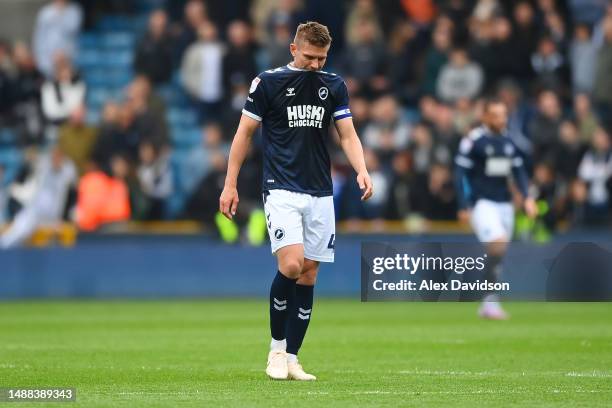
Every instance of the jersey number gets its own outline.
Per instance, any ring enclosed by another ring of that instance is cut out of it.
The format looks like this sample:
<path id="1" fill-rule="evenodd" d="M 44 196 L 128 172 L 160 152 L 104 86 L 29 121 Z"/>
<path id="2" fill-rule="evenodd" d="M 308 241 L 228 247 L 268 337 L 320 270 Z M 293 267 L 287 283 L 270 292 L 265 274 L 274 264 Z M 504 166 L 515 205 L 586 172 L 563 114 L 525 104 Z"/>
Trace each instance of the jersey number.
<path id="1" fill-rule="evenodd" d="M 335 247 L 335 234 L 332 234 L 329 241 L 327 248 L 332 249 L 336 248 Z"/>

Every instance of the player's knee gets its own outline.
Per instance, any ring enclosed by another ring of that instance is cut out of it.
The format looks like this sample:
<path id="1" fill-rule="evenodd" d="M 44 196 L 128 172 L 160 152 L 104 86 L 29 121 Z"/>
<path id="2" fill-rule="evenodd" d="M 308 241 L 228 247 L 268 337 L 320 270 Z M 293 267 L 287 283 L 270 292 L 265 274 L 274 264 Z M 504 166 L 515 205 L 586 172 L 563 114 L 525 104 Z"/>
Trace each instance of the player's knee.
<path id="1" fill-rule="evenodd" d="M 303 262 L 298 259 L 294 258 L 288 258 L 290 259 L 285 259 L 280 263 L 279 268 L 280 272 L 286 276 L 292 279 L 298 279 L 302 271 Z"/>
<path id="2" fill-rule="evenodd" d="M 487 253 L 493 256 L 503 256 L 505 253 L 508 245 L 507 240 L 503 239 L 501 239 L 496 241 L 490 242 L 487 246 Z"/>
<path id="3" fill-rule="evenodd" d="M 302 272 L 297 282 L 298 284 L 308 286 L 315 286 L 318 270 L 318 268 L 310 268 L 312 269 L 307 269 Z"/>

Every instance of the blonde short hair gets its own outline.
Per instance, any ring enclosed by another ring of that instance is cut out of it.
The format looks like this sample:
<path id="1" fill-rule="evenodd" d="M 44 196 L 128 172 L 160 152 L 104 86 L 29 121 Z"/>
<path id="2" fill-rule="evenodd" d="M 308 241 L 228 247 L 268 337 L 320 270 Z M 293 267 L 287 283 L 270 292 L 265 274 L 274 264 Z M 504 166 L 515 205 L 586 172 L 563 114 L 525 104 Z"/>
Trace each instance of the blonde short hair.
<path id="1" fill-rule="evenodd" d="M 328 28 L 324 25 L 317 22 L 310 21 L 299 25 L 297 29 L 295 34 L 294 43 L 298 43 L 300 41 L 306 41 L 315 46 L 320 47 L 325 47 L 331 44 L 332 39 L 329 32 Z"/>

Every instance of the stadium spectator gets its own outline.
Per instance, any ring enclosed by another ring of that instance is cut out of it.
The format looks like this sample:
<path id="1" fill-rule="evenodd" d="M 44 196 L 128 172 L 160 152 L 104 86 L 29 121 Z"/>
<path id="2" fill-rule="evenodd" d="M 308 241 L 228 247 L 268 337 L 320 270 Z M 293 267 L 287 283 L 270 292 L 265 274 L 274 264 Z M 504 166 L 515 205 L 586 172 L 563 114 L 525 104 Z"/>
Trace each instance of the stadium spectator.
<path id="1" fill-rule="evenodd" d="M 406 21 L 401 21 L 396 24 L 390 34 L 387 53 L 387 74 L 389 81 L 389 87 L 400 103 L 404 105 L 416 105 L 416 100 L 420 90 L 419 88 L 420 84 L 417 80 L 416 67 L 413 61 L 417 60 L 420 47 L 418 41 L 416 28 Z"/>
<path id="2" fill-rule="evenodd" d="M 521 70 L 517 72 L 517 81 L 524 85 L 533 77 L 533 72 L 531 68 L 531 56 L 537 43 L 539 32 L 535 17 L 535 12 L 532 5 L 529 1 L 520 1 L 515 4 L 513 9 L 514 23 L 513 35 L 516 42 L 522 46 L 517 47 L 515 56 L 516 66 Z"/>
<path id="3" fill-rule="evenodd" d="M 573 20 L 585 24 L 592 25 L 599 21 L 600 17 L 605 14 L 605 8 L 606 0 L 569 0 L 567 3 L 570 9 Z"/>
<path id="4" fill-rule="evenodd" d="M 565 27 L 565 23 L 562 16 L 558 12 L 554 11 L 545 14 L 544 19 L 546 30 L 549 33 L 550 37 L 554 42 L 558 49 L 564 52 L 566 48 L 567 44 L 566 31 Z"/>
<path id="5" fill-rule="evenodd" d="M 349 46 L 361 43 L 363 42 L 362 35 L 363 26 L 366 25 L 371 32 L 369 34 L 373 39 L 372 41 L 381 41 L 383 36 L 383 31 L 375 1 L 371 0 L 357 0 L 347 16 L 345 24 L 345 37 Z"/>
<path id="6" fill-rule="evenodd" d="M 62 221 L 70 189 L 74 186 L 77 180 L 77 172 L 72 162 L 63 154 L 59 148 L 53 148 L 49 155 L 44 156 L 37 161 L 32 186 L 33 190 L 31 200 L 18 212 L 9 229 L 0 236 L 0 248 L 5 249 L 13 248 L 20 245 L 31 236 L 40 225 L 56 225 Z"/>
<path id="7" fill-rule="evenodd" d="M 545 36 L 539 40 L 537 48 L 531 59 L 531 64 L 536 76 L 536 87 L 539 89 L 553 89 L 558 92 L 562 91 L 564 87 L 566 77 L 565 72 L 565 64 L 564 57 L 557 48 L 557 46 L 551 37 Z"/>
<path id="8" fill-rule="evenodd" d="M 468 133 L 477 121 L 478 117 L 476 109 L 470 99 L 463 98 L 458 100 L 455 104 L 453 112 L 451 111 L 452 115 L 453 129 L 459 135 L 463 135 Z"/>
<path id="9" fill-rule="evenodd" d="M 353 117 L 353 122 L 358 135 L 362 136 L 365 129 L 370 120 L 371 103 L 366 100 L 368 99 L 358 95 L 356 95 L 351 98 L 350 103 L 350 107 Z"/>
<path id="10" fill-rule="evenodd" d="M 147 108 L 154 116 L 158 118 L 158 124 L 163 127 L 163 133 L 168 133 L 165 119 L 166 115 L 166 104 L 163 98 L 161 98 L 159 94 L 152 89 L 151 82 L 147 76 L 143 75 L 137 75 L 129 85 L 126 90 L 126 95 L 128 99 L 135 98 L 145 101 Z"/>
<path id="11" fill-rule="evenodd" d="M 579 93 L 581 92 L 588 93 L 592 92 L 597 58 L 597 49 L 595 45 L 592 41 L 590 31 L 588 26 L 584 24 L 578 24 L 574 30 L 574 36 L 571 42 L 569 52 L 569 57 L 572 73 L 572 85 L 574 93 Z"/>
<path id="12" fill-rule="evenodd" d="M 438 157 L 438 161 L 443 164 L 449 164 L 452 160 L 451 155 L 455 153 L 462 135 L 456 132 L 453 120 L 453 110 L 448 106 L 441 104 L 436 106 L 436 112 L 433 121 L 433 132 L 436 143 L 444 145 L 450 155 L 446 156 L 440 154 Z"/>
<path id="13" fill-rule="evenodd" d="M 9 181 L 8 192 L 8 203 L 7 203 L 9 218 L 13 218 L 17 213 L 31 201 L 34 190 L 36 169 L 39 156 L 38 148 L 35 146 L 28 146 L 23 151 L 23 159 L 17 169 L 17 173 L 13 179 Z"/>
<path id="14" fill-rule="evenodd" d="M 374 229 L 379 229 L 383 228 L 382 221 L 386 213 L 392 180 L 391 174 L 385 171 L 381 162 L 377 154 L 372 149 L 364 148 L 364 155 L 366 164 L 373 182 L 377 184 L 377 190 L 368 201 L 363 201 L 359 200 L 362 194 L 358 186 L 354 183 L 346 183 L 342 199 L 342 211 L 347 220 L 348 230 L 359 230 L 358 220 L 362 219 L 374 221 Z M 354 173 L 348 179 L 353 179 Z"/>
<path id="15" fill-rule="evenodd" d="M 384 43 L 380 40 L 377 31 L 377 27 L 373 20 L 364 18 L 355 23 L 353 40 L 351 40 L 344 53 L 342 60 L 341 67 L 350 94 L 351 93 L 360 93 L 369 98 L 373 98 L 388 90 L 389 85 L 385 75 L 385 71 L 386 55 Z"/>
<path id="16" fill-rule="evenodd" d="M 508 109 L 508 122 L 507 126 L 509 134 L 515 144 L 524 155 L 530 155 L 533 149 L 531 141 L 528 137 L 528 128 L 533 112 L 524 99 L 523 93 L 518 84 L 514 80 L 507 79 L 499 82 L 497 95 L 506 105 Z"/>
<path id="17" fill-rule="evenodd" d="M 167 28 L 167 14 L 162 10 L 156 10 L 150 15 L 148 30 L 139 43 L 135 51 L 134 67 L 134 71 L 139 74 L 144 74 L 156 85 L 162 84 L 168 82 L 171 78 L 173 70 L 173 52 L 174 52 L 172 40 Z"/>
<path id="18" fill-rule="evenodd" d="M 604 42 L 598 53 L 595 78 L 594 83 L 593 98 L 597 105 L 600 116 L 605 122 L 607 126 L 612 125 L 612 75 L 610 74 L 612 71 L 612 14 L 605 19 L 603 26 Z"/>
<path id="19" fill-rule="evenodd" d="M 274 25 L 272 34 L 269 41 L 265 43 L 265 48 L 269 67 L 277 67 L 285 65 L 291 60 L 291 55 L 289 51 L 289 46 L 293 39 L 291 37 L 291 32 L 287 24 L 280 22 Z"/>
<path id="20" fill-rule="evenodd" d="M 609 219 L 611 202 L 610 197 L 612 185 L 612 152 L 610 138 L 607 132 L 602 128 L 598 128 L 595 132 L 589 149 L 580 164 L 578 171 L 579 178 L 586 184 L 587 192 L 585 203 L 584 215 L 586 223 L 594 225 L 604 225 Z"/>
<path id="21" fill-rule="evenodd" d="M 534 161 L 539 161 L 544 157 L 546 152 L 553 148 L 557 141 L 557 137 L 562 118 L 562 112 L 560 102 L 558 96 L 552 91 L 547 90 L 541 92 L 538 97 L 538 108 L 537 112 L 532 120 L 528 125 L 529 133 L 534 150 L 533 155 Z"/>
<path id="22" fill-rule="evenodd" d="M 424 214 L 426 218 L 433 220 L 452 220 L 456 219 L 457 200 L 453 184 L 452 172 L 448 165 L 438 163 L 434 163 L 429 170 L 427 192 L 425 202 L 426 202 Z"/>
<path id="23" fill-rule="evenodd" d="M 474 98 L 479 94 L 483 86 L 484 80 L 484 76 L 481 68 L 479 64 L 470 60 L 465 49 L 460 48 L 456 48 L 451 51 L 449 62 L 443 66 L 440 72 L 436 88 L 438 97 L 445 102 L 452 103 L 462 98 Z"/>
<path id="24" fill-rule="evenodd" d="M 565 209 L 564 196 L 564 185 L 558 182 L 552 163 L 545 161 L 536 164 L 534 170 L 533 181 L 530 187 L 530 196 L 534 197 L 540 209 L 539 216 L 530 232 L 538 242 L 544 242 L 550 240 L 550 233 L 555 231 L 558 219 L 564 213 Z"/>
<path id="25" fill-rule="evenodd" d="M 52 78 L 56 76 L 55 68 L 56 70 L 55 59 L 57 54 L 60 53 L 71 59 L 75 56 L 77 34 L 78 36 L 82 20 L 82 12 L 80 6 L 68 0 L 53 0 L 41 9 L 37 16 L 33 36 L 33 47 L 36 63 L 39 70 L 48 78 Z"/>
<path id="26" fill-rule="evenodd" d="M 451 45 L 451 30 L 443 25 L 437 24 L 436 25 L 432 35 L 432 45 L 427 51 L 425 57 L 424 68 L 423 91 L 429 95 L 435 95 L 436 91 L 436 86 L 438 79 L 439 73 L 448 60 L 448 56 Z"/>
<path id="27" fill-rule="evenodd" d="M 121 140 L 121 118 L 125 112 L 122 113 L 121 107 L 116 103 L 110 102 L 103 106 L 101 122 L 98 128 L 96 143 L 93 148 L 91 158 L 102 170 L 110 173 L 111 168 L 110 163 L 112 155 L 121 151 L 123 144 Z"/>
<path id="28" fill-rule="evenodd" d="M 11 125 L 13 120 L 13 110 L 15 95 L 15 84 L 16 68 L 10 52 L 10 44 L 0 39 L 0 126 L 5 125 Z"/>
<path id="29" fill-rule="evenodd" d="M 612 2 L 608 1 L 605 9 L 605 13 L 598 17 L 598 21 L 595 25 L 593 29 L 593 41 L 599 49 L 605 42 L 605 28 L 608 23 L 612 17 Z"/>
<path id="30" fill-rule="evenodd" d="M 13 101 L 14 105 L 13 108 L 16 124 L 20 137 L 20 142 L 23 144 L 42 143 L 43 129 L 42 115 L 40 103 L 40 97 L 43 78 L 41 74 L 37 69 L 32 55 L 26 44 L 22 42 L 15 43 L 13 51 L 14 59 L 17 69 L 17 74 L 14 82 Z"/>
<path id="31" fill-rule="evenodd" d="M 128 156 L 121 154 L 114 154 L 110 159 L 110 171 L 108 172 L 115 180 L 122 181 L 127 188 L 129 196 L 129 211 L 128 218 L 136 221 L 147 220 L 151 209 L 151 202 L 148 196 L 143 192 L 141 184 L 136 171 L 132 165 Z"/>
<path id="32" fill-rule="evenodd" d="M 491 65 L 491 70 L 487 72 L 487 80 L 491 87 L 498 83 L 502 79 L 510 77 L 520 77 L 523 69 L 516 60 L 516 56 L 524 45 L 517 42 L 516 38 L 513 34 L 513 28 L 510 20 L 504 17 L 498 17 L 493 21 L 492 48 L 493 63 Z"/>
<path id="33" fill-rule="evenodd" d="M 364 153 L 366 164 L 372 178 L 372 183 L 377 186 L 377 190 L 368 201 L 350 200 L 354 203 L 361 204 L 363 208 L 360 217 L 369 220 L 381 221 L 385 215 L 388 200 L 389 190 L 391 182 L 389 173 L 383 167 L 383 165 L 379 159 L 377 154 L 373 151 L 366 149 Z M 356 190 L 357 196 L 362 191 Z M 354 189 L 355 183 L 350 184 Z"/>
<path id="34" fill-rule="evenodd" d="M 64 54 L 57 54 L 55 61 L 55 71 L 54 80 L 47 79 L 43 84 L 41 90 L 41 96 L 42 108 L 45 119 L 53 125 L 59 125 L 66 121 L 74 110 L 80 106 L 85 102 L 86 84 L 74 70 L 71 63 Z M 52 140 L 55 137 L 51 136 Z"/>
<path id="35" fill-rule="evenodd" d="M 494 0 L 476 0 L 472 13 L 471 23 L 481 24 L 482 25 L 487 26 L 494 16 L 502 11 L 499 2 Z"/>
<path id="36" fill-rule="evenodd" d="M 279 26 L 286 26 L 290 33 L 294 33 L 299 23 L 303 21 L 303 14 L 301 8 L 300 0 L 255 0 L 251 9 L 251 13 L 255 24 L 255 36 L 260 44 L 268 44 L 274 37 L 275 28 Z"/>
<path id="37" fill-rule="evenodd" d="M 210 169 L 195 190 L 192 196 L 190 196 L 186 209 L 186 213 L 190 218 L 195 219 L 210 225 L 214 224 L 219 205 L 218 198 L 223 189 L 226 172 L 226 156 L 220 151 L 213 151 L 210 155 Z"/>
<path id="38" fill-rule="evenodd" d="M 226 156 L 230 153 L 228 144 L 224 142 L 222 128 L 218 123 L 210 122 L 202 130 L 202 144 L 191 149 L 185 160 L 182 173 L 184 175 L 181 181 L 181 186 L 183 191 L 190 195 L 194 193 L 195 189 L 210 170 L 212 165 L 211 160 L 213 154 L 219 152 Z"/>
<path id="39" fill-rule="evenodd" d="M 386 212 L 386 218 L 395 220 L 403 219 L 411 213 L 411 200 L 410 200 L 412 176 L 411 167 L 411 157 L 407 150 L 396 154 L 393 158 L 391 165 L 391 173 L 389 189 L 389 194 Z"/>
<path id="40" fill-rule="evenodd" d="M 436 15 L 436 3 L 432 0 L 420 0 L 416 1 L 406 0 L 401 0 L 400 4 L 406 14 L 410 19 L 412 21 L 421 27 L 428 27 L 434 19 Z"/>
<path id="41" fill-rule="evenodd" d="M 226 95 L 231 95 L 232 91 L 237 87 L 248 87 L 251 81 L 258 74 L 255 58 L 255 49 L 252 40 L 250 27 L 246 22 L 237 20 L 229 24 L 227 35 L 228 41 L 228 48 L 223 60 L 223 70 L 225 89 Z"/>
<path id="42" fill-rule="evenodd" d="M 370 122 L 365 128 L 362 136 L 365 146 L 379 154 L 385 163 L 391 158 L 395 151 L 406 148 L 410 139 L 410 125 L 401 115 L 396 99 L 391 95 L 384 95 L 372 103 Z"/>
<path id="43" fill-rule="evenodd" d="M 223 71 L 224 93 L 226 100 L 223 105 L 224 109 L 223 116 L 224 128 L 229 134 L 237 126 L 245 100 L 248 95 L 249 85 L 258 72 L 257 68 L 255 52 L 255 47 L 252 41 L 251 27 L 244 21 L 237 20 L 230 23 L 228 27 L 227 34 L 228 41 L 226 53 L 223 60 Z"/>
<path id="44" fill-rule="evenodd" d="M 7 221 L 7 214 L 8 194 L 5 182 L 5 171 L 4 166 L 0 163 L 0 227 L 4 225 Z"/>
<path id="45" fill-rule="evenodd" d="M 175 24 L 171 27 L 171 31 L 174 41 L 174 52 L 173 57 L 174 65 L 178 67 L 183 57 L 184 53 L 189 46 L 197 41 L 198 37 L 198 27 L 208 20 L 208 16 L 205 3 L 201 0 L 190 0 L 185 3 L 183 21 Z"/>
<path id="46" fill-rule="evenodd" d="M 560 124 L 558 142 L 554 145 L 554 149 L 549 153 L 549 157 L 546 161 L 552 163 L 554 167 L 553 171 L 563 180 L 568 183 L 575 179 L 577 175 L 577 171 L 586 149 L 585 143 L 581 139 L 575 123 L 567 120 Z"/>
<path id="47" fill-rule="evenodd" d="M 168 152 L 160 151 L 150 142 L 142 142 L 139 147 L 139 156 L 140 162 L 137 171 L 138 177 L 142 191 L 145 193 L 150 203 L 149 210 L 145 218 L 149 220 L 157 220 L 165 218 L 165 202 L 174 191 L 174 176 L 170 165 Z"/>
<path id="48" fill-rule="evenodd" d="M 122 179 L 109 176 L 98 167 L 94 162 L 90 162 L 88 169 L 84 176 L 80 180 L 78 186 L 76 221 L 79 228 L 85 231 L 94 231 L 104 224 L 125 221 L 129 220 L 131 212 L 130 205 L 130 197 L 127 185 Z M 114 160 L 113 170 L 119 168 Z"/>
<path id="49" fill-rule="evenodd" d="M 89 162 L 91 154 L 96 142 L 97 134 L 96 129 L 85 124 L 86 110 L 85 105 L 81 105 L 72 112 L 68 121 L 62 125 L 59 129 L 58 145 L 63 154 L 67 156 L 76 166 L 79 176 L 84 173 L 86 164 Z"/>
<path id="50" fill-rule="evenodd" d="M 579 129 L 580 136 L 583 142 L 589 143 L 593 134 L 599 125 L 599 120 L 592 110 L 590 100 L 588 94 L 580 93 L 574 96 L 574 111 L 575 119 Z"/>
<path id="51" fill-rule="evenodd" d="M 210 22 L 205 22 L 198 28 L 199 39 L 197 43 L 191 45 L 185 53 L 181 66 L 181 77 L 182 83 L 186 90 L 197 102 L 201 122 L 207 122 L 218 116 L 222 108 L 223 88 L 223 58 L 225 47 L 218 39 L 216 26 Z"/>
<path id="52" fill-rule="evenodd" d="M 130 157 L 136 158 L 138 146 L 143 142 L 150 142 L 160 151 L 170 145 L 169 138 L 168 129 L 165 118 L 165 106 L 163 102 L 151 94 L 151 89 L 146 78 L 136 78 L 129 86 L 126 93 L 126 100 L 125 104 L 133 114 L 133 118 L 126 118 L 129 123 L 127 127 L 128 136 L 132 137 L 128 140 Z"/>
<path id="53" fill-rule="evenodd" d="M 431 129 L 425 123 L 419 123 L 414 128 L 409 149 L 412 161 L 410 184 L 409 188 L 410 194 L 410 206 L 412 210 L 421 214 L 425 214 L 427 210 L 427 199 L 429 192 L 429 170 L 437 163 L 448 163 L 451 153 L 446 145 L 436 141 Z"/>

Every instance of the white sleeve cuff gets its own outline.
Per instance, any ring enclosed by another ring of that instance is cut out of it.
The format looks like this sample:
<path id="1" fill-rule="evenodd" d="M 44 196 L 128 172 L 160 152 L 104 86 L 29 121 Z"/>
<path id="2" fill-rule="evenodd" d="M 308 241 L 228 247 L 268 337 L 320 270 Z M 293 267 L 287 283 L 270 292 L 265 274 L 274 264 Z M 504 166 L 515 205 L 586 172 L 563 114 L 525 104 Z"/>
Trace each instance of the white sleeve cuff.
<path id="1" fill-rule="evenodd" d="M 257 121 L 261 122 L 262 120 L 263 119 L 259 116 L 253 113 L 248 111 L 245 109 L 243 109 L 241 113 Z"/>

